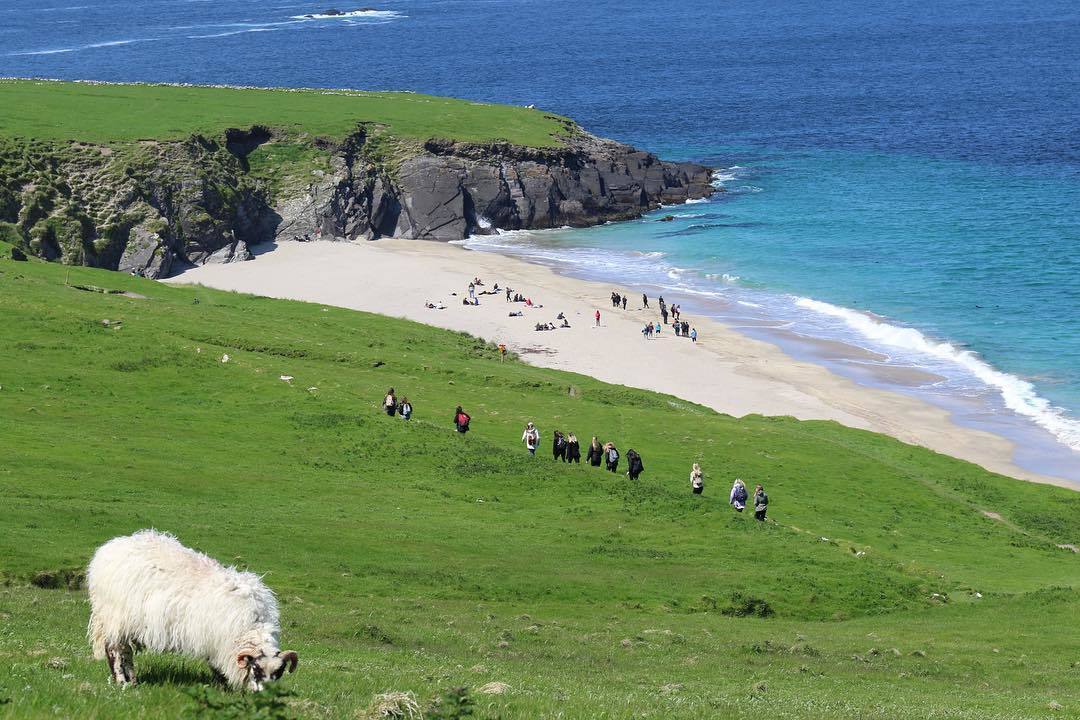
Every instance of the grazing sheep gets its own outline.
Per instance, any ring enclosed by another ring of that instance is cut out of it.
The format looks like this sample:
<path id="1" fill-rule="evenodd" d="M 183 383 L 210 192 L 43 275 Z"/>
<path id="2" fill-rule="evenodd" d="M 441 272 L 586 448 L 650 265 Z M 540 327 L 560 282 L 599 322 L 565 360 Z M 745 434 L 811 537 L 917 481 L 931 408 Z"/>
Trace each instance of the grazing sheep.
<path id="1" fill-rule="evenodd" d="M 132 535 L 114 538 L 98 548 L 88 567 L 87 580 L 91 610 L 88 634 L 96 659 L 108 659 L 112 678 L 120 685 L 136 682 L 133 658 L 135 650 L 177 653 L 206 660 L 232 688 L 260 691 L 266 682 L 280 679 L 286 668 L 294 672 L 298 661 L 297 653 L 279 651 L 279 612 L 275 596 L 256 575 L 225 566 L 203 554 L 184 547 L 174 536 L 152 530 L 142 530 Z"/>

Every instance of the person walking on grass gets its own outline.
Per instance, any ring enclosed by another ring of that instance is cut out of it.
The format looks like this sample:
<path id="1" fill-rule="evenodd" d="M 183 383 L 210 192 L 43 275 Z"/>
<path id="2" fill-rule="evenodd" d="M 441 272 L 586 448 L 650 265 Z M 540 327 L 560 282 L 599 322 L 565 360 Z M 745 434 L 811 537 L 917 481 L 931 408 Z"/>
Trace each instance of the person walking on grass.
<path id="1" fill-rule="evenodd" d="M 640 454 L 631 448 L 627 451 L 628 469 L 627 475 L 632 481 L 637 481 L 644 468 Z"/>
<path id="2" fill-rule="evenodd" d="M 522 438 L 530 455 L 534 455 L 539 444 L 540 436 L 539 432 L 532 422 L 528 422 L 523 432 Z"/>
<path id="3" fill-rule="evenodd" d="M 471 419 L 469 415 L 463 411 L 461 404 L 456 407 L 454 415 L 454 423 L 457 432 L 463 434 L 469 431 L 469 426 Z"/>
<path id="4" fill-rule="evenodd" d="M 742 480 L 737 478 L 734 483 L 730 493 L 729 502 L 736 511 L 741 513 L 744 509 L 748 498 L 748 492 Z"/>
<path id="5" fill-rule="evenodd" d="M 387 415 L 393 417 L 397 409 L 397 402 L 394 390 L 393 388 L 389 388 L 383 402 L 384 411 L 385 411 Z"/>
<path id="6" fill-rule="evenodd" d="M 610 442 L 604 446 L 606 469 L 615 474 L 617 471 L 619 460 L 619 453 L 614 443 Z"/>
<path id="7" fill-rule="evenodd" d="M 693 494 L 699 495 L 703 493 L 703 473 L 698 463 L 693 463 L 690 475 L 690 481 Z"/>
<path id="8" fill-rule="evenodd" d="M 571 432 L 567 434 L 566 459 L 566 463 L 576 463 L 580 464 L 581 455 L 580 454 L 580 444 L 575 434 Z"/>
<path id="9" fill-rule="evenodd" d="M 768 502 L 768 497 L 764 490 L 762 485 L 757 484 L 754 497 L 754 516 L 757 521 L 765 521 L 766 517 Z"/>
<path id="10" fill-rule="evenodd" d="M 552 448 L 554 460 L 559 460 L 566 461 L 566 440 L 561 431 L 555 430 L 553 436 L 553 443 Z"/>
<path id="11" fill-rule="evenodd" d="M 596 436 L 593 436 L 589 447 L 587 451 L 586 459 L 589 464 L 594 467 L 600 467 L 602 463 L 605 453 L 604 449 L 599 442 Z"/>
<path id="12" fill-rule="evenodd" d="M 403 397 L 398 409 L 400 416 L 405 420 L 410 420 L 412 413 L 412 406 L 407 397 Z"/>

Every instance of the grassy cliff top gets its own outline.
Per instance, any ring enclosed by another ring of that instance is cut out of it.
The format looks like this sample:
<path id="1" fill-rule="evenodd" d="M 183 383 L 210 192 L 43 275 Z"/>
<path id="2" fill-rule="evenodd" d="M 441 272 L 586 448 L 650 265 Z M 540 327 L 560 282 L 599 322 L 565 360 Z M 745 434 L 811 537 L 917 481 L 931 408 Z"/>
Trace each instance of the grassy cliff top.
<path id="1" fill-rule="evenodd" d="M 400 92 L 368 92 L 349 90 L 301 90 L 129 84 L 104 84 L 32 80 L 4 80 L 0 82 L 0 134 L 10 137 L 54 141 L 75 140 L 92 143 L 182 139 L 196 133 L 213 136 L 229 128 L 245 128 L 260 125 L 334 138 L 343 137 L 363 122 L 384 125 L 393 136 L 421 140 L 437 137 L 470 142 L 504 141 L 532 147 L 556 147 L 572 125 L 564 118 L 533 109 Z"/>
<path id="2" fill-rule="evenodd" d="M 10 670 L 0 681 L 0 719 L 60 715 L 84 718 L 175 717 L 193 704 L 183 691 L 213 681 L 205 663 L 139 655 L 140 685 L 123 693 L 107 685 L 105 663 L 91 661 L 85 639 L 88 608 L 76 577 L 97 545 L 116 535 L 155 526 L 222 560 L 261 572 L 282 601 L 283 643 L 300 652 L 300 670 L 286 679 L 299 717 L 356 718 L 377 692 L 411 691 L 425 701 L 452 686 L 473 687 L 478 718 L 1002 718 L 1073 717 L 1080 707 L 1078 556 L 1057 545 L 1080 542 L 1080 493 L 1013 480 L 926 450 L 833 423 L 757 417 L 735 419 L 674 398 L 505 360 L 483 340 L 406 321 L 309 304 L 165 285 L 106 271 L 11 260 L 0 242 L 0 314 L 5 319 L 0 366 L 0 601 L 0 653 Z M 538 422 L 546 448 L 556 428 L 638 449 L 647 469 L 641 480 L 526 455 L 519 438 L 526 420 Z M 726 494 L 735 476 L 769 489 L 771 523 L 729 509 Z M 416 407 L 412 422 L 384 416 L 378 404 L 390 385 Z M 706 469 L 705 495 L 691 496 L 687 472 L 696 460 Z M 457 402 L 473 415 L 472 431 L 462 437 L 450 425 Z M 487 696 L 474 691 L 492 680 L 509 684 L 510 692 Z"/>

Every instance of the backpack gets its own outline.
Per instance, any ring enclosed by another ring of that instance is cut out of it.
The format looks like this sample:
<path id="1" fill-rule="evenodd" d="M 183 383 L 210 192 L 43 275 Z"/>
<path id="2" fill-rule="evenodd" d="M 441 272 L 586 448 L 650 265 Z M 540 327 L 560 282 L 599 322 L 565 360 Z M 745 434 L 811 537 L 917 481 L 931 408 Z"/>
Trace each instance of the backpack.
<path id="1" fill-rule="evenodd" d="M 619 452 L 614 448 L 609 449 L 609 462 L 616 462 L 619 458 Z"/>
<path id="2" fill-rule="evenodd" d="M 457 420 L 457 424 L 465 429 L 468 429 L 470 418 L 468 415 L 463 412 L 459 413 L 456 419 Z"/>
<path id="3" fill-rule="evenodd" d="M 735 494 L 735 499 L 741 503 L 746 503 L 748 496 L 748 492 L 745 486 L 739 486 Z"/>

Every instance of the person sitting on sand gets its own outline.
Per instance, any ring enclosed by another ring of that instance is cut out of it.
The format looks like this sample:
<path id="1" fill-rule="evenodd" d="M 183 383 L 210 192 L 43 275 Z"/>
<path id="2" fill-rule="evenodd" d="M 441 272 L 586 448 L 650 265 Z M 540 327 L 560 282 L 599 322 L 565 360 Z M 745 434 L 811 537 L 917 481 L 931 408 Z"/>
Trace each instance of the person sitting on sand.
<path id="1" fill-rule="evenodd" d="M 397 402 L 394 390 L 393 388 L 389 388 L 384 398 L 383 408 L 387 415 L 393 417 L 397 409 Z"/>
<path id="2" fill-rule="evenodd" d="M 498 283 L 496 282 L 493 287 L 492 290 L 493 293 L 497 293 L 500 292 L 500 288 Z"/>
<path id="3" fill-rule="evenodd" d="M 469 426 L 471 419 L 469 415 L 463 411 L 462 406 L 459 404 L 456 408 L 454 415 L 454 422 L 457 432 L 461 433 L 465 433 L 469 431 Z"/>
<path id="4" fill-rule="evenodd" d="M 619 453 L 614 443 L 610 442 L 604 446 L 605 453 L 606 469 L 614 474 L 617 472 L 619 457 Z"/>
<path id="5" fill-rule="evenodd" d="M 522 438 L 530 455 L 534 455 L 539 444 L 540 436 L 539 431 L 532 422 L 528 422 L 523 432 Z"/>
<path id="6" fill-rule="evenodd" d="M 553 444 L 552 448 L 554 460 L 559 460 L 566 461 L 566 440 L 561 431 L 555 430 L 553 437 Z"/>
<path id="7" fill-rule="evenodd" d="M 634 481 L 638 480 L 640 474 L 645 470 L 640 455 L 632 448 L 627 451 L 628 469 L 627 476 Z"/>
<path id="8" fill-rule="evenodd" d="M 403 397 L 399 406 L 399 415 L 405 420 L 410 420 L 412 413 L 412 406 L 407 397 Z"/>
<path id="9" fill-rule="evenodd" d="M 575 434 L 571 432 L 566 435 L 566 454 L 565 459 L 567 463 L 580 463 L 580 444 Z"/>
<path id="10" fill-rule="evenodd" d="M 729 498 L 729 504 L 738 512 L 742 512 L 745 507 L 746 502 L 748 498 L 748 493 L 744 483 L 741 479 L 737 478 L 734 482 Z"/>
<path id="11" fill-rule="evenodd" d="M 589 464 L 594 467 L 600 467 L 605 453 L 603 448 L 599 442 L 596 436 L 593 436 L 587 452 L 586 459 Z"/>
<path id="12" fill-rule="evenodd" d="M 523 317 L 524 313 L 521 311 L 513 311 L 508 314 L 509 317 Z"/>
<path id="13" fill-rule="evenodd" d="M 690 480 L 693 494 L 699 495 L 703 493 L 703 473 L 698 463 L 693 463 L 690 475 Z"/>
<path id="14" fill-rule="evenodd" d="M 571 327 L 567 319 L 564 317 L 562 320 L 562 324 L 559 326 L 562 328 L 569 328 Z"/>
<path id="15" fill-rule="evenodd" d="M 761 521 L 765 521 L 769 499 L 761 484 L 757 484 L 754 497 L 754 515 L 756 520 Z"/>

